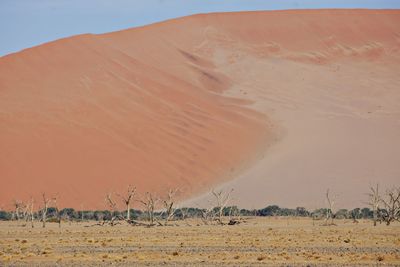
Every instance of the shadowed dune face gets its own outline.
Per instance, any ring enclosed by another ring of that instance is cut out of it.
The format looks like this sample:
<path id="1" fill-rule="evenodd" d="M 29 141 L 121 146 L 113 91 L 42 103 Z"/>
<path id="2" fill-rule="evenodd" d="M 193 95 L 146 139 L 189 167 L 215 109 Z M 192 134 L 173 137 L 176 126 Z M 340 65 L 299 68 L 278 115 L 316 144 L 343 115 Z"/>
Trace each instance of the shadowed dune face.
<path id="1" fill-rule="evenodd" d="M 370 182 L 395 183 L 400 175 L 399 159 L 400 73 L 400 11 L 368 10 L 304 10 L 292 11 L 229 13 L 191 16 L 139 28 L 99 35 L 81 35 L 56 41 L 0 58 L 0 203 L 9 203 L 13 198 L 26 199 L 31 195 L 59 193 L 62 206 L 104 208 L 104 194 L 109 191 L 121 191 L 129 184 L 136 185 L 141 192 L 154 191 L 161 195 L 172 187 L 180 187 L 184 198 L 200 193 L 219 183 L 231 181 L 221 187 L 235 187 L 239 204 L 251 207 L 262 206 L 272 201 L 289 205 L 310 205 L 321 197 L 328 186 L 345 195 L 341 204 L 351 205 L 362 197 Z M 292 197 L 282 198 L 283 189 Z"/>

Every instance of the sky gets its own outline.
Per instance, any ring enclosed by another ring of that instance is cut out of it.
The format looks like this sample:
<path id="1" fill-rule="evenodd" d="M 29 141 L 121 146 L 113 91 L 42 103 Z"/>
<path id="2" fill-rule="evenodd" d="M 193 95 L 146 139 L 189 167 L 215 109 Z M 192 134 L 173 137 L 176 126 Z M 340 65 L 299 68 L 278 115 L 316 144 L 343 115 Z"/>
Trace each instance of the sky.
<path id="1" fill-rule="evenodd" d="M 77 34 L 88 33 L 101 33 L 119 30 L 148 24 L 178 17 L 199 13 L 258 10 L 300 9 L 321 8 L 368 8 L 381 9 L 385 8 L 400 9 L 400 0 L 274 0 L 150 0 L 0 0 L 0 57 L 4 55 L 47 42 Z"/>

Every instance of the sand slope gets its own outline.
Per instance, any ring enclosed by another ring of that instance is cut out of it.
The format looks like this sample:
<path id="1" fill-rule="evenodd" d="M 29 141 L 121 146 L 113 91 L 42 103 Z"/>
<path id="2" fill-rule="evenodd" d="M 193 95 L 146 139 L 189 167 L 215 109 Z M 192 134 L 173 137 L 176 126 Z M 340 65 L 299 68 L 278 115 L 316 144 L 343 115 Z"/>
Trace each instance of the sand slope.
<path id="1" fill-rule="evenodd" d="M 180 187 L 186 197 L 205 191 L 219 183 L 229 181 L 223 187 L 234 187 L 238 204 L 250 207 L 264 206 L 269 203 L 311 206 L 321 199 L 327 186 L 341 195 L 341 205 L 352 205 L 361 202 L 369 183 L 394 184 L 400 178 L 400 56 L 400 11 L 374 10 L 303 10 L 295 11 L 251 12 L 198 15 L 103 35 L 80 35 L 49 43 L 0 58 L 0 203 L 8 203 L 14 198 L 24 198 L 44 192 L 60 194 L 62 206 L 102 208 L 104 195 L 108 191 L 120 191 L 128 184 L 134 184 L 143 192 L 152 189 L 160 194 L 170 187 Z"/>

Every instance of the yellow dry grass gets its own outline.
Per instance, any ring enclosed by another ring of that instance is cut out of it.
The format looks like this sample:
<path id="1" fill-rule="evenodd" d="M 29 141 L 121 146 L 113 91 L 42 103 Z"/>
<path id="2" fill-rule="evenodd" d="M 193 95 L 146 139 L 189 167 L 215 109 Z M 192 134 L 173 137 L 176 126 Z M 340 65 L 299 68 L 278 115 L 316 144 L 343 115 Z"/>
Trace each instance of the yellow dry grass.
<path id="1" fill-rule="evenodd" d="M 378 265 L 393 266 L 400 265 L 400 224 L 396 223 L 390 226 L 380 225 L 374 228 L 369 220 L 355 224 L 348 220 L 337 220 L 337 226 L 323 226 L 321 221 L 315 222 L 308 218 L 246 218 L 246 222 L 232 226 L 202 225 L 200 221 L 177 222 L 178 226 L 156 227 L 150 228 L 126 225 L 108 226 L 92 226 L 94 222 L 63 224 L 60 230 L 57 224 L 49 224 L 44 230 L 38 223 L 35 228 L 21 226 L 22 222 L 0 222 L 0 265 L 27 266 L 81 265 L 92 266 L 116 264 L 130 266 L 213 266 L 218 265 L 222 266 L 297 265 L 314 265 L 355 266 Z"/>

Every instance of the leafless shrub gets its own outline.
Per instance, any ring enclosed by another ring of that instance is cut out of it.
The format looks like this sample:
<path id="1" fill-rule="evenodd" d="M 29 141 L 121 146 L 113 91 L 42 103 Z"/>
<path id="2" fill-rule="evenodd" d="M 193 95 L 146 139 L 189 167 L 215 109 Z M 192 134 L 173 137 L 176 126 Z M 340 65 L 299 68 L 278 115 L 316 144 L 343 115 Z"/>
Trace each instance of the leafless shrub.
<path id="1" fill-rule="evenodd" d="M 158 198 L 149 192 L 146 192 L 144 199 L 140 199 L 139 202 L 140 202 L 144 205 L 146 212 L 148 216 L 148 220 L 149 222 L 148 226 L 154 226 L 155 224 L 156 219 L 155 216 L 155 208 L 158 202 L 159 202 L 159 198 Z"/>
<path id="2" fill-rule="evenodd" d="M 383 209 L 380 210 L 380 214 L 382 218 L 386 223 L 386 225 L 390 225 L 390 223 L 396 220 L 399 221 L 400 217 L 400 187 L 394 187 L 392 188 L 387 190 L 385 196 L 385 197 L 380 199 L 383 206 Z"/>

